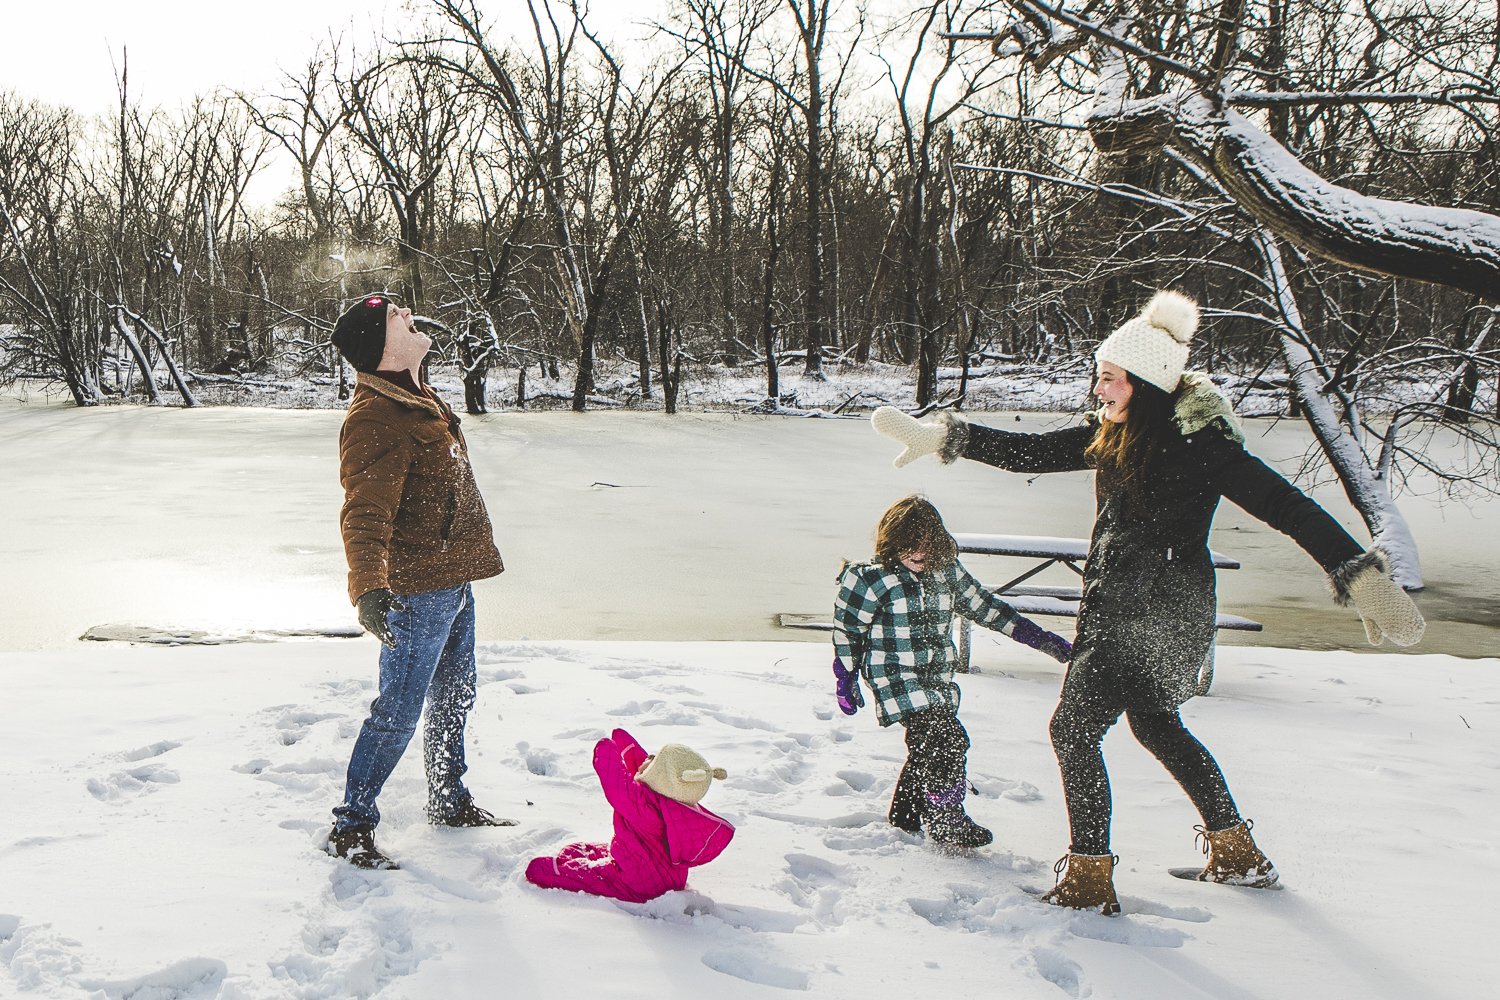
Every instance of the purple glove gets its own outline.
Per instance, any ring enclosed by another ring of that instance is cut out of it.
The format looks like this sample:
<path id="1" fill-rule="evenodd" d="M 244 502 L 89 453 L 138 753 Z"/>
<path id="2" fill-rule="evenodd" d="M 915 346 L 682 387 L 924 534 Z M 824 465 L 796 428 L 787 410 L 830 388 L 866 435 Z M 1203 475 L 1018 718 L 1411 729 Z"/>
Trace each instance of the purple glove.
<path id="1" fill-rule="evenodd" d="M 836 656 L 831 663 L 836 680 L 835 694 L 840 710 L 846 715 L 853 716 L 864 703 L 858 682 L 857 672 L 846 669 L 840 658 Z"/>
<path id="2" fill-rule="evenodd" d="M 1013 640 L 1034 648 L 1065 664 L 1070 661 L 1072 654 L 1072 644 L 1060 636 L 1042 628 L 1030 620 L 1023 617 L 1018 617 L 1010 635 Z"/>

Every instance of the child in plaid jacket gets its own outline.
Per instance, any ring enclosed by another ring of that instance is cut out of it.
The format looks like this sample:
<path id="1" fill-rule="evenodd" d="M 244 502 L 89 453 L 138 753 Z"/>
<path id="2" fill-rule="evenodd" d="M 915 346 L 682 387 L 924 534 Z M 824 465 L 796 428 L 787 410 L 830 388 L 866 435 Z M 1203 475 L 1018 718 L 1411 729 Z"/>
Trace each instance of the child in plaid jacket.
<path id="1" fill-rule="evenodd" d="M 1018 614 L 1012 606 L 976 581 L 957 560 L 957 548 L 934 505 L 917 495 L 896 502 L 882 517 L 876 533 L 876 558 L 870 562 L 846 563 L 841 571 L 834 613 L 835 672 L 841 710 L 851 715 L 864 703 L 858 680 L 861 676 L 874 694 L 877 719 L 881 725 L 902 724 L 909 755 L 898 779 L 889 814 L 891 824 L 912 834 L 923 828 L 935 842 L 974 848 L 992 842 L 992 833 L 969 818 L 962 808 L 967 787 L 966 756 L 971 742 L 957 715 L 961 693 L 953 678 L 952 622 L 956 613 L 1066 662 L 1072 652 L 1068 642 Z"/>

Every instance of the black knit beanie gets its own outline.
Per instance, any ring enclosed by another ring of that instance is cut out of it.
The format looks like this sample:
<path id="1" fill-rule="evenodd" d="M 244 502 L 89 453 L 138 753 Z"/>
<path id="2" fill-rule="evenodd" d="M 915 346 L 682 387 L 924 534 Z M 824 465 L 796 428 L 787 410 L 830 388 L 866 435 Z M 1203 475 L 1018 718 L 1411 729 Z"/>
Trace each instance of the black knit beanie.
<path id="1" fill-rule="evenodd" d="M 377 370 L 384 351 L 388 310 L 392 300 L 382 293 L 365 296 L 349 307 L 337 320 L 332 336 L 333 344 L 356 371 L 369 373 Z"/>

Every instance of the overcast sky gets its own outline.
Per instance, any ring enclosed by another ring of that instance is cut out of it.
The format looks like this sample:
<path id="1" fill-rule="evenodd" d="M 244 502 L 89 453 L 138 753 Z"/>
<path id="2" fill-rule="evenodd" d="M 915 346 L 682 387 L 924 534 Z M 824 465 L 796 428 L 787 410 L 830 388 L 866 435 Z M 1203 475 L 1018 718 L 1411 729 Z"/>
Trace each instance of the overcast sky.
<path id="1" fill-rule="evenodd" d="M 8 45 L 0 64 L 0 88 L 91 113 L 108 112 L 116 103 L 115 73 L 122 47 L 128 50 L 130 91 L 144 106 L 171 105 L 222 86 L 253 91 L 275 83 L 281 67 L 296 69 L 332 31 L 361 40 L 384 34 L 394 35 L 413 18 L 408 9 L 426 7 L 420 0 L 261 0 L 218 7 L 198 0 L 0 0 L 0 18 Z M 643 18 L 660 7 L 658 0 L 595 0 L 591 21 L 604 26 Z M 523 0 L 480 0 L 485 16 L 499 27 L 525 13 Z"/>
<path id="2" fill-rule="evenodd" d="M 379 37 L 401 37 L 403 27 L 418 19 L 412 12 L 430 10 L 429 0 L 261 0 L 218 7 L 196 0 L 0 0 L 0 20 L 8 45 L 0 63 L 0 88 L 89 113 L 109 113 L 117 104 L 115 76 L 123 48 L 128 50 L 130 94 L 144 107 L 171 106 L 221 87 L 250 91 L 267 90 L 278 81 L 281 68 L 296 71 L 331 32 L 362 42 Z M 591 0 L 589 22 L 617 43 L 643 36 L 643 23 L 663 15 L 666 0 Z M 504 31 L 527 25 L 524 0 L 478 0 L 490 29 Z M 921 5 L 913 0 L 867 0 L 866 7 L 877 11 L 906 10 Z"/>
<path id="3" fill-rule="evenodd" d="M 131 92 L 146 105 L 170 105 L 221 86 L 254 90 L 274 82 L 280 64 L 294 69 L 331 30 L 362 35 L 402 20 L 402 0 L 263 0 L 219 6 L 191 0 L 0 0 L 7 44 L 5 57 L 0 60 L 0 87 L 88 112 L 107 111 L 116 100 L 114 69 L 123 47 L 128 49 Z"/>

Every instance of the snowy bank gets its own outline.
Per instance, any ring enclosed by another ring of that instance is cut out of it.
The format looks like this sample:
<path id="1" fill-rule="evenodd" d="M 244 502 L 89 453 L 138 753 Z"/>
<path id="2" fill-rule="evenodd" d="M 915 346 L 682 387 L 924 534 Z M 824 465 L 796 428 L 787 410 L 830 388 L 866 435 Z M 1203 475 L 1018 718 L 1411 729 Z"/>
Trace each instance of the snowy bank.
<path id="1" fill-rule="evenodd" d="M 1222 650 L 1216 695 L 1185 707 L 1191 725 L 1215 751 L 1288 888 L 1267 893 L 1179 881 L 1165 869 L 1194 862 L 1191 809 L 1164 773 L 1119 726 L 1105 745 L 1116 781 L 1117 882 L 1126 913 L 1116 918 L 1052 910 L 1032 898 L 1066 844 L 1064 811 L 1046 732 L 1060 671 L 1039 654 L 1005 641 L 978 646 L 982 674 L 964 681 L 975 816 L 997 832 L 996 845 L 969 855 L 940 853 L 888 827 L 882 819 L 903 750 L 899 734 L 833 708 L 824 646 L 804 643 L 489 643 L 482 647 L 469 781 L 482 804 L 522 822 L 516 829 L 451 831 L 425 825 L 420 758 L 409 753 L 384 795 L 381 843 L 407 864 L 403 872 L 358 872 L 318 852 L 354 735 L 373 692 L 375 643 L 368 639 L 172 649 L 83 644 L 62 652 L 2 653 L 5 817 L 0 837 L 0 996 L 67 998 L 523 998 L 885 996 L 896 990 L 955 997 L 1477 998 L 1491 992 L 1500 964 L 1490 941 L 1500 858 L 1496 846 L 1500 661 L 1239 648 Z M 589 766 L 592 741 L 621 725 L 648 746 L 685 741 L 730 771 L 705 803 L 739 826 L 726 855 L 692 874 L 688 891 L 638 906 L 535 889 L 520 879 L 526 859 L 577 839 L 607 839 L 610 814 Z"/>

